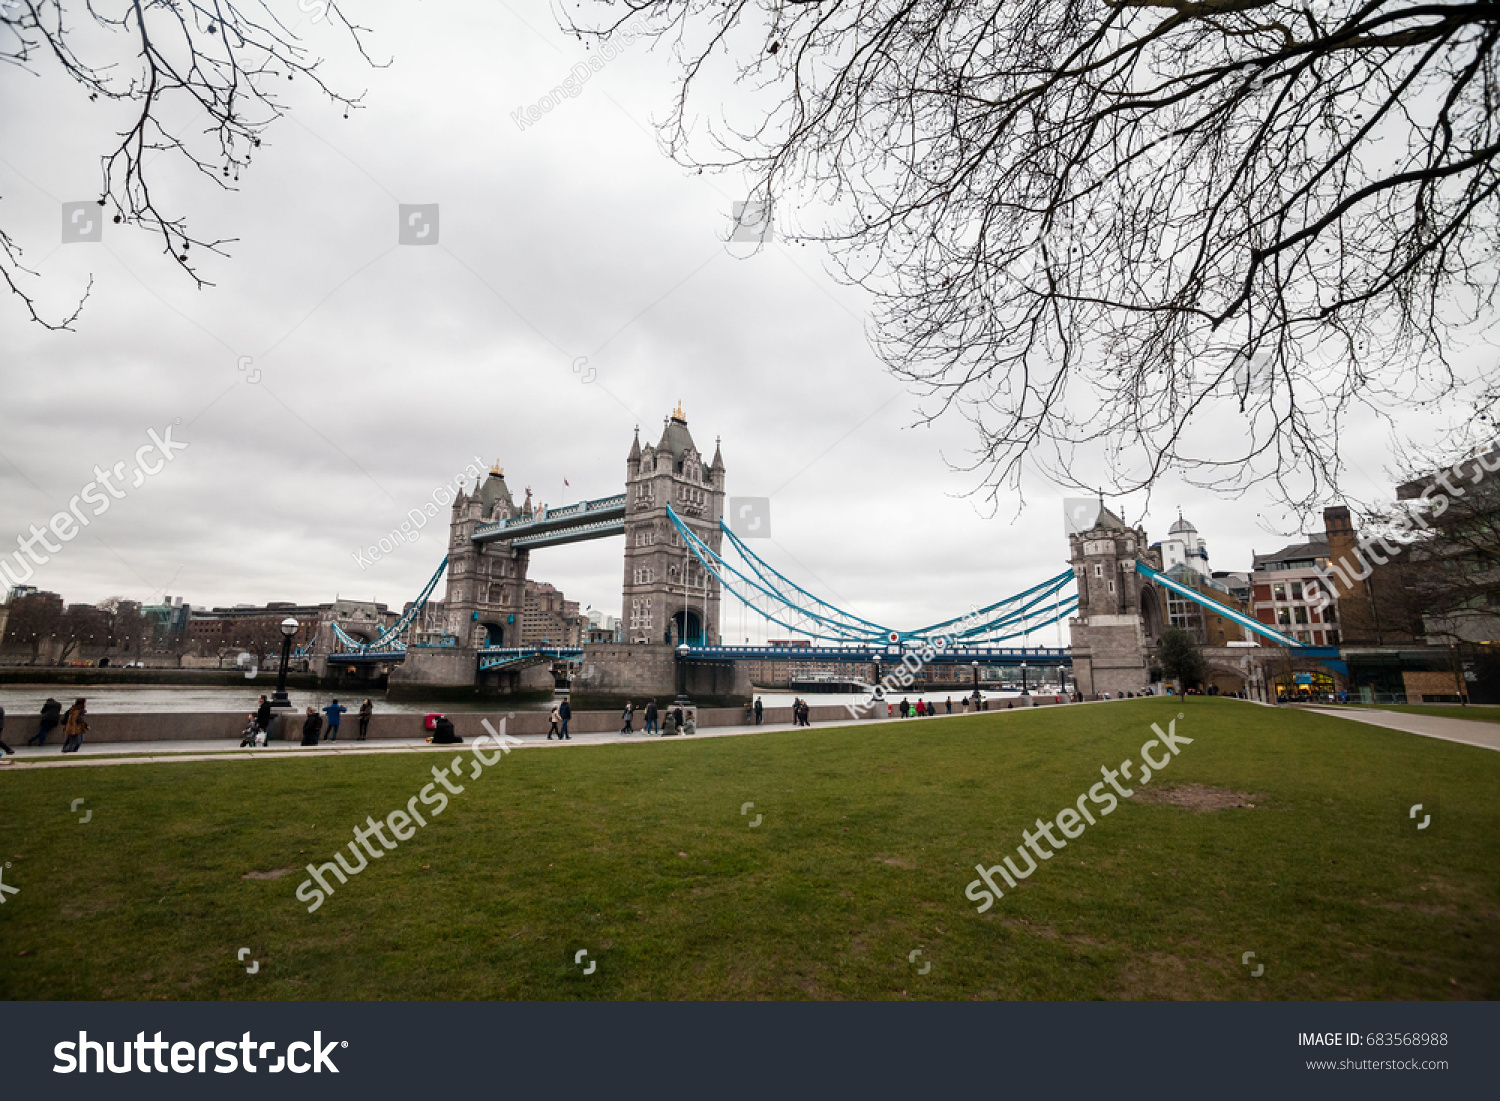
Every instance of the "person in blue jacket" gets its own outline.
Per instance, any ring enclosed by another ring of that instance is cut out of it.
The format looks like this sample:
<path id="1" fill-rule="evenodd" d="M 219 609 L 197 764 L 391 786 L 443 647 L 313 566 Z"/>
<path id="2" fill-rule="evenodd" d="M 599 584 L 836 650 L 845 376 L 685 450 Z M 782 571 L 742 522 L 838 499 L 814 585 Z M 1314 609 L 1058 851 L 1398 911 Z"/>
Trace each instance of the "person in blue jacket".
<path id="1" fill-rule="evenodd" d="M 339 704 L 338 699 L 334 698 L 329 706 L 323 708 L 322 710 L 327 716 L 327 728 L 323 740 L 336 741 L 340 724 L 340 716 L 349 709 Z"/>

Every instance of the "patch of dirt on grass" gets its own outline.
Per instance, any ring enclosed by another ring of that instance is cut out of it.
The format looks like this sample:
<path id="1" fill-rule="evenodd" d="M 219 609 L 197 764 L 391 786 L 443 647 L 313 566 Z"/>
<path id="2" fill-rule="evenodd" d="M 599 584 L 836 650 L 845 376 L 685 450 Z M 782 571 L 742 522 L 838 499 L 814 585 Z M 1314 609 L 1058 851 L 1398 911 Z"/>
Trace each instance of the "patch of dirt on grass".
<path id="1" fill-rule="evenodd" d="M 1193 810 L 1198 813 L 1231 808 L 1253 808 L 1257 805 L 1255 801 L 1264 797 L 1256 794 L 1232 791 L 1203 784 L 1189 783 L 1136 788 L 1130 799 L 1134 801 L 1151 804 L 1167 804 Z"/>
<path id="2" fill-rule="evenodd" d="M 897 867 L 908 870 L 914 870 L 916 866 L 914 862 L 905 859 L 893 857 L 881 858 L 880 862 L 884 864 Z"/>
<path id="3" fill-rule="evenodd" d="M 253 871 L 243 874 L 241 879 L 256 880 L 275 880 L 291 873 L 296 869 L 289 867 L 266 871 Z"/>

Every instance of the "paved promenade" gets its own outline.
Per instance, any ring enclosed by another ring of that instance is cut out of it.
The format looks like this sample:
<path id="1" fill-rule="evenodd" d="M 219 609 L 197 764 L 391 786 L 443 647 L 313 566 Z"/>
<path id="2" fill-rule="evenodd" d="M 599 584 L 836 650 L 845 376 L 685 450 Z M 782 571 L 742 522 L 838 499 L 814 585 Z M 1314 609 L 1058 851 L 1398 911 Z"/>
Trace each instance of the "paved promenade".
<path id="1" fill-rule="evenodd" d="M 1321 714 L 1433 738 L 1500 751 L 1500 723 L 1359 708 L 1326 708 L 1308 707 L 1303 709 Z"/>
<path id="2" fill-rule="evenodd" d="M 239 748 L 237 741 L 216 740 L 196 741 L 187 740 L 84 744 L 78 753 L 62 756 L 58 741 L 43 747 L 15 746 L 16 756 L 5 758 L 4 770 L 212 760 L 303 759 L 320 755 L 355 755 L 462 751 L 467 742 L 457 745 L 431 745 L 423 738 L 356 741 L 352 729 L 336 742 L 322 742 L 316 747 L 302 747 L 296 742 L 273 742 L 262 748 Z M 633 734 L 609 733 L 574 734 L 569 741 L 548 740 L 544 735 L 523 735 L 521 748 L 558 748 L 602 744 L 672 743 L 706 737 L 725 737 L 798 729 L 790 723 L 743 725 L 699 729 L 693 736 L 647 737 L 638 728 Z M 953 715 L 920 718 L 858 719 L 816 722 L 803 730 L 811 734 L 822 728 L 859 727 L 903 722 L 915 730 L 931 722 L 962 717 L 965 713 L 956 709 Z M 1017 709 L 1010 713 L 1021 714 L 1050 708 Z M 1008 713 L 1003 707 L 984 714 Z M 1051 706 L 1089 706 L 1069 704 Z"/>

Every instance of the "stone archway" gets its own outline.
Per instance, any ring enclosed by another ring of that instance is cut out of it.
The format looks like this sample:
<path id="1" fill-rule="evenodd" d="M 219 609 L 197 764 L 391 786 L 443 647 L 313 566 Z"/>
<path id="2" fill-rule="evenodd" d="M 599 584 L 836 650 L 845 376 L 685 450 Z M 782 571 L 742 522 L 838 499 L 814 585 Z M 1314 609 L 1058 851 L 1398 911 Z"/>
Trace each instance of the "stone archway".
<path id="1" fill-rule="evenodd" d="M 1140 614 L 1144 639 L 1148 648 L 1154 648 L 1164 628 L 1166 621 L 1158 591 L 1155 586 L 1148 583 L 1142 586 L 1138 595 Z"/>

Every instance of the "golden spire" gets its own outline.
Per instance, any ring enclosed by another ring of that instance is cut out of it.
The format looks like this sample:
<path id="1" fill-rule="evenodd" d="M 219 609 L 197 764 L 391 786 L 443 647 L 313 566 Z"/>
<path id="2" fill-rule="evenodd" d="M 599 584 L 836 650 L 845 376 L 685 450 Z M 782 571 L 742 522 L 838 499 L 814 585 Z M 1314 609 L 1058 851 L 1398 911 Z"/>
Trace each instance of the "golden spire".
<path id="1" fill-rule="evenodd" d="M 686 418 L 682 408 L 682 403 L 680 398 L 676 408 L 672 414 L 672 419 L 680 422 L 686 424 Z"/>
<path id="2" fill-rule="evenodd" d="M 491 474 L 499 476 L 503 478 L 504 476 L 504 472 L 499 463 L 498 458 L 490 471 Z"/>

